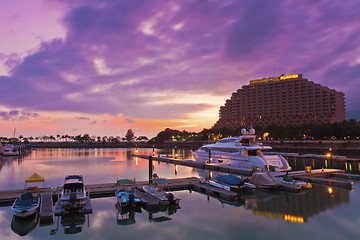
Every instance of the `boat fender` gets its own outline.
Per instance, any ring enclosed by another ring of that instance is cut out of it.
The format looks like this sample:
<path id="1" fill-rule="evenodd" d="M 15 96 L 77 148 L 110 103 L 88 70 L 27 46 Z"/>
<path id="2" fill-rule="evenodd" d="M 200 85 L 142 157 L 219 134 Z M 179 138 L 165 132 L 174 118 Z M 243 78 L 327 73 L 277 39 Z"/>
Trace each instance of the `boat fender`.
<path id="1" fill-rule="evenodd" d="M 166 198 L 167 198 L 169 202 L 174 202 L 174 195 L 172 193 L 168 193 L 166 196 Z"/>

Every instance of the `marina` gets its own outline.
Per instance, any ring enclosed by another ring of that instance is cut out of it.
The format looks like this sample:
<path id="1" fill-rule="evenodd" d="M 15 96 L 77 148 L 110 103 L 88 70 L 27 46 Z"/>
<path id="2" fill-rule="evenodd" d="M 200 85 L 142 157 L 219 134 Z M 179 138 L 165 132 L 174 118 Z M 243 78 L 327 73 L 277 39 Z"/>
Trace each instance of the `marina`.
<path id="1" fill-rule="evenodd" d="M 146 221 L 150 223 L 173 224 L 179 224 L 177 219 L 185 213 L 189 214 L 196 209 L 204 209 L 209 204 L 208 213 L 214 212 L 231 214 L 226 211 L 246 212 L 256 216 L 270 218 L 269 221 L 279 221 L 298 223 L 306 223 L 314 213 L 307 213 L 303 210 L 297 212 L 292 208 L 286 208 L 280 211 L 275 208 L 282 201 L 287 205 L 285 196 L 295 202 L 300 206 L 309 207 L 308 203 L 304 202 L 315 193 L 322 199 L 327 199 L 329 207 L 349 200 L 349 195 L 353 194 L 346 185 L 340 185 L 346 182 L 351 182 L 351 189 L 355 189 L 354 193 L 357 194 L 358 182 L 357 174 L 352 174 L 340 169 L 309 169 L 292 171 L 287 174 L 291 178 L 311 182 L 312 188 L 304 190 L 294 185 L 289 187 L 283 186 L 278 189 L 255 189 L 255 191 L 243 191 L 234 187 L 225 189 L 221 186 L 216 186 L 203 182 L 203 178 L 215 180 L 215 176 L 221 175 L 234 174 L 234 167 L 222 166 L 215 163 L 210 163 L 200 165 L 191 158 L 190 152 L 185 151 L 184 159 L 175 159 L 171 157 L 153 157 L 149 162 L 149 155 L 152 149 L 139 149 L 138 155 L 134 154 L 136 150 L 96 149 L 71 150 L 61 149 L 57 150 L 36 150 L 23 161 L 20 166 L 28 163 L 46 163 L 44 159 L 54 159 L 47 160 L 48 166 L 57 166 L 61 164 L 67 173 L 73 173 L 69 163 L 86 167 L 78 173 L 85 177 L 85 191 L 89 199 L 88 204 L 76 213 L 65 211 L 61 206 L 59 198 L 61 197 L 63 177 L 58 175 L 55 167 L 45 175 L 38 167 L 35 171 L 44 176 L 44 182 L 39 182 L 37 187 L 29 186 L 23 190 L 23 182 L 19 181 L 10 188 L 0 191 L 0 211 L 8 209 L 16 198 L 27 192 L 39 193 L 43 203 L 40 207 L 38 217 L 38 228 L 29 228 L 31 234 L 48 234 L 52 235 L 77 234 L 85 238 L 101 212 L 105 210 L 102 206 L 108 206 L 115 214 L 109 214 L 120 226 L 137 226 L 139 222 Z M 178 206 L 164 206 L 160 204 L 158 199 L 143 191 L 143 187 L 153 181 L 154 172 L 165 178 L 166 182 L 158 182 L 156 186 L 182 199 Z M 141 208 L 127 209 L 117 206 L 118 202 L 115 196 L 115 191 L 123 189 L 135 189 L 134 193 L 142 200 Z M 116 171 L 110 171 L 116 166 L 125 167 L 130 174 L 120 174 Z M 102 166 L 92 175 L 91 165 Z M 110 173 L 102 174 L 101 181 L 98 175 L 99 170 Z M 245 180 L 251 177 L 251 173 L 242 175 Z M 118 179 L 132 179 L 128 184 Z M 104 226 L 104 231 L 115 231 Z M 285 174 L 282 172 L 271 172 L 271 174 Z M 216 203 L 224 206 L 219 209 Z M 332 202 L 337 198 L 340 203 Z M 61 163 L 55 159 L 61 157 Z M 9 166 L 4 164 L 3 170 Z M 16 219 L 17 224 L 22 221 Z M 56 173 L 55 178 L 50 176 Z M 24 173 L 25 176 L 32 173 Z M 204 221 L 210 221 L 204 219 L 200 217 Z M 207 169 L 208 164 L 211 168 Z M 135 177 L 135 186 L 133 181 Z"/>

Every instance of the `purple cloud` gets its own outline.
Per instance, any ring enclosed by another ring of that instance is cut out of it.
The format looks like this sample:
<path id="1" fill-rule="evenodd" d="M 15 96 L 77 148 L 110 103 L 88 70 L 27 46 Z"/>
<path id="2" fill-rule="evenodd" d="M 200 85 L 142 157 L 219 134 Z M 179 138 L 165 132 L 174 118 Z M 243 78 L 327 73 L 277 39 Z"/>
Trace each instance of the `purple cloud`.
<path id="1" fill-rule="evenodd" d="M 23 120 L 27 120 L 31 118 L 36 118 L 40 117 L 40 115 L 36 113 L 34 113 L 23 111 L 13 110 L 8 112 L 2 111 L 0 111 L 0 118 L 5 121 L 13 121 L 18 120 L 22 121 Z"/>
<path id="2" fill-rule="evenodd" d="M 168 101 L 171 96 L 204 94 L 224 96 L 224 100 L 234 91 L 252 79 L 271 76 L 275 65 L 277 71 L 276 75 L 282 74 L 301 73 L 310 80 L 345 92 L 347 104 L 351 116 L 360 118 L 359 113 L 355 113 L 357 96 L 355 92 L 359 91 L 359 78 L 358 63 L 360 28 L 358 24 L 360 17 L 356 10 L 360 8 L 359 1 L 334 2 L 308 1 L 156 1 L 97 1 L 66 1 L 69 9 L 62 22 L 67 31 L 66 38 L 43 43 L 38 51 L 29 55 L 20 63 L 15 56 L 8 59 L 9 65 L 12 69 L 10 76 L 0 76 L 0 104 L 15 108 L 25 108 L 34 111 L 67 111 L 119 115 L 127 116 L 130 121 L 134 118 L 176 118 L 211 107 L 211 104 Z"/>

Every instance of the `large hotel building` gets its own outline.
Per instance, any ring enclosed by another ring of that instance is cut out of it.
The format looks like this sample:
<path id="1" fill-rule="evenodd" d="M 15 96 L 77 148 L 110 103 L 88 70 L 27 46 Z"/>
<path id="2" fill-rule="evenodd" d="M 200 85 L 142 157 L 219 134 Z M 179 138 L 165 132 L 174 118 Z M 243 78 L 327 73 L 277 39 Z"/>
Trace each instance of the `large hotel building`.
<path id="1" fill-rule="evenodd" d="M 291 125 L 311 123 L 342 122 L 345 118 L 345 105 L 344 94 L 333 89 L 317 84 L 302 77 L 302 73 L 283 76 L 252 80 L 249 85 L 244 86 L 233 93 L 230 99 L 226 100 L 225 105 L 220 107 L 219 114 L 219 119 L 213 127 L 216 128 L 234 128 L 246 126 L 266 126 L 274 124 L 281 125 Z"/>

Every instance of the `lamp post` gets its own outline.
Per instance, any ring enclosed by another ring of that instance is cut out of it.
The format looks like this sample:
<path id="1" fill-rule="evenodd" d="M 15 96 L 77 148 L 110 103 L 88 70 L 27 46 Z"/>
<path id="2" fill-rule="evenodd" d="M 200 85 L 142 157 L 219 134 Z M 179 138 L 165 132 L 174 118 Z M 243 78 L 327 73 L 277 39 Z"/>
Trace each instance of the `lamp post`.
<path id="1" fill-rule="evenodd" d="M 332 150 L 330 147 L 329 150 L 327 154 L 327 156 L 329 159 L 329 168 L 330 168 L 334 167 L 332 165 Z"/>

